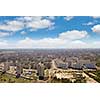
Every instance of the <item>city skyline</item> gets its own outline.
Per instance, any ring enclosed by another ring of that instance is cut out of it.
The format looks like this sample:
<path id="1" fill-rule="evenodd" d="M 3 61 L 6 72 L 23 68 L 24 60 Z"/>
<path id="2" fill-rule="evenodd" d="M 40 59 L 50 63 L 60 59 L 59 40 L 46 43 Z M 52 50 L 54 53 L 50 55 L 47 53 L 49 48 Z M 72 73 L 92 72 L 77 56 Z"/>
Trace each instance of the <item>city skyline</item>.
<path id="1" fill-rule="evenodd" d="M 0 16 L 0 48 L 3 49 L 10 49 L 25 48 L 51 48 L 49 49 L 56 48 L 66 48 L 64 49 L 71 48 L 100 48 L 100 16 Z"/>

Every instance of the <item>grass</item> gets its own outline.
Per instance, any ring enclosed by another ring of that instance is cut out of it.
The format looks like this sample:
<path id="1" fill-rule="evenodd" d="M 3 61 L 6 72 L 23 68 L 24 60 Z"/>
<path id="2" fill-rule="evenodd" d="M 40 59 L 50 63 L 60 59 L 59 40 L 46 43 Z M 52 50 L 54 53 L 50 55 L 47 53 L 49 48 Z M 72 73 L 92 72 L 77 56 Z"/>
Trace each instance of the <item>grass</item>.
<path id="1" fill-rule="evenodd" d="M 22 78 L 15 78 L 17 77 L 12 75 L 6 74 L 6 73 L 1 75 L 1 71 L 0 74 L 0 83 L 32 83 L 33 81 L 28 79 Z"/>
<path id="2" fill-rule="evenodd" d="M 68 79 L 57 79 L 55 76 L 51 81 L 51 83 L 73 83 Z"/>
<path id="3" fill-rule="evenodd" d="M 100 83 L 100 70 L 95 70 L 97 71 L 85 71 L 86 74 L 95 80 Z M 96 76 L 94 76 L 89 73 L 92 73 Z"/>

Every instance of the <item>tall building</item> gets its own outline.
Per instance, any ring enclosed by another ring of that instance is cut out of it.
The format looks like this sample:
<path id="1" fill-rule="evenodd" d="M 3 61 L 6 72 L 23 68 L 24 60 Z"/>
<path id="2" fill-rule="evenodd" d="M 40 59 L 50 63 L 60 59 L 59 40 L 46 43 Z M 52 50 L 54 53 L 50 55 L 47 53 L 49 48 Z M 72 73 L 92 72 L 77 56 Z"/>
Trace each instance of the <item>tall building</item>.
<path id="1" fill-rule="evenodd" d="M 2 71 L 4 74 L 8 69 L 9 71 L 9 62 L 7 61 L 3 63 L 5 64 L 4 65 Z"/>
<path id="2" fill-rule="evenodd" d="M 38 67 L 37 68 L 37 75 L 38 75 L 40 80 L 43 80 L 44 78 L 44 68 L 43 64 L 39 63 Z"/>
<path id="3" fill-rule="evenodd" d="M 18 79 L 23 72 L 23 66 L 22 68 L 21 64 L 17 64 L 16 69 L 16 76 Z"/>
<path id="4" fill-rule="evenodd" d="M 66 61 L 68 62 L 68 68 L 73 68 L 73 60 Z"/>

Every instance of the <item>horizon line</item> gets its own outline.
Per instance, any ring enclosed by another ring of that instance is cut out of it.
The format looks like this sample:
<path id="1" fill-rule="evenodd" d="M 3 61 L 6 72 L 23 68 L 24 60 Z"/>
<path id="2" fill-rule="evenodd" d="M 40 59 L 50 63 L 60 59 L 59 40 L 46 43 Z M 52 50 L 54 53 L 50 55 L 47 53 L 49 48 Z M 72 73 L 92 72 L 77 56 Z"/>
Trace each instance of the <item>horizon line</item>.
<path id="1" fill-rule="evenodd" d="M 6 50 L 11 49 L 9 50 L 17 49 L 15 50 L 20 49 L 100 49 L 100 48 L 0 48 L 0 50 Z"/>

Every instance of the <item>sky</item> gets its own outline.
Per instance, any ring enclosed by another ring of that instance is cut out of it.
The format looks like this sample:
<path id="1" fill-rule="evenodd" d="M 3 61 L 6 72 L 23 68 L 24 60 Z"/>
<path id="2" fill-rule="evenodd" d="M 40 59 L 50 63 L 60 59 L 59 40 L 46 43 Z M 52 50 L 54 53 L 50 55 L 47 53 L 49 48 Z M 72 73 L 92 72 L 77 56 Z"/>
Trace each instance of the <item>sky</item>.
<path id="1" fill-rule="evenodd" d="M 3 49 L 9 49 L 28 48 L 30 49 L 35 48 L 51 48 L 49 49 L 56 48 L 65 48 L 63 49 L 72 48 L 70 49 L 77 48 L 100 48 L 100 16 L 0 16 L 0 48 Z"/>

